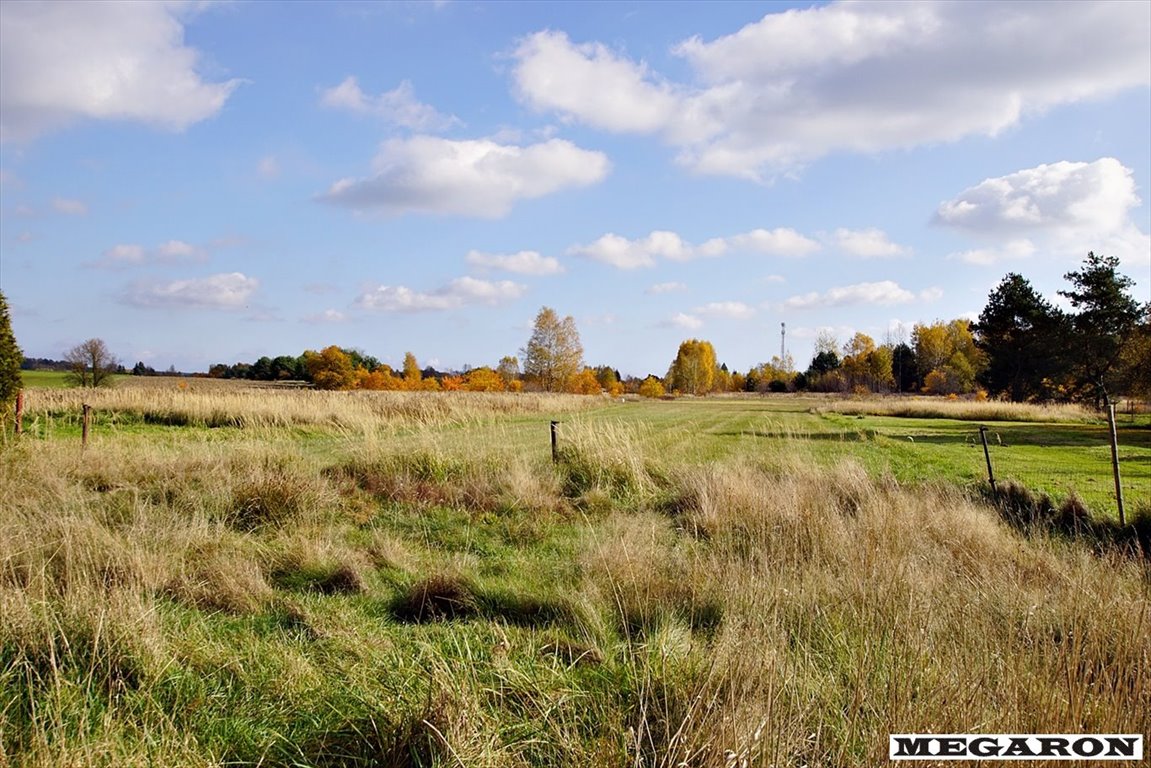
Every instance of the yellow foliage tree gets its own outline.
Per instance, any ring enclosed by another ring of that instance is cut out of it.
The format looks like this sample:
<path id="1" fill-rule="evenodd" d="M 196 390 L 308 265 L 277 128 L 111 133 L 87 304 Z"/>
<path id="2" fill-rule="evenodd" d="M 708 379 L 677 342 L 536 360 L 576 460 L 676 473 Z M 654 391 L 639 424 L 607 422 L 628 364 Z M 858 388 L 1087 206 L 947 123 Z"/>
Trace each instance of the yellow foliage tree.
<path id="1" fill-rule="evenodd" d="M 348 355 L 337 346 L 332 345 L 319 352 L 309 350 L 304 353 L 304 366 L 316 388 L 327 390 L 341 390 L 354 388 L 356 381 L 356 372 Z"/>
<path id="2" fill-rule="evenodd" d="M 602 390 L 600 383 L 596 377 L 595 372 L 590 368 L 585 367 L 582 371 L 569 379 L 565 388 L 568 392 L 588 395 L 595 394 L 599 394 Z"/>
<path id="3" fill-rule="evenodd" d="M 640 385 L 637 393 L 641 396 L 651 398 L 662 398 L 666 393 L 665 388 L 660 380 L 654 376 L 648 376 Z"/>
<path id="4" fill-rule="evenodd" d="M 503 378 L 494 370 L 488 367 L 482 367 L 469 371 L 464 378 L 464 388 L 469 391 L 478 392 L 499 392 L 504 391 L 506 387 Z"/>
<path id="5" fill-rule="evenodd" d="M 715 350 L 710 342 L 690 338 L 682 343 L 668 373 L 668 387 L 683 393 L 702 395 L 711 391 L 714 383 L 717 368 Z"/>

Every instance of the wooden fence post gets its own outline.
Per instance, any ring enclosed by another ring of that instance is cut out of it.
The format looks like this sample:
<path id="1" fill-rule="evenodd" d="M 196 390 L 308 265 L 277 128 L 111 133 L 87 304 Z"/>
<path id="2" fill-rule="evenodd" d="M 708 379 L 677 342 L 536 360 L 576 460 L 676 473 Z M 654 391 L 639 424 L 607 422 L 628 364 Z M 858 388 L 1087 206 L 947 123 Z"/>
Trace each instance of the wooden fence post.
<path id="1" fill-rule="evenodd" d="M 1118 453 L 1117 432 L 1115 416 L 1115 407 L 1113 403 L 1108 403 L 1108 419 L 1110 435 L 1110 442 L 1116 497 L 1118 508 L 1120 526 L 1125 526 L 1125 513 L 1120 474 L 1120 469 Z"/>
<path id="2" fill-rule="evenodd" d="M 90 424 L 90 420 L 91 406 L 86 403 L 82 405 L 82 447 L 86 447 L 88 439 Z"/>
<path id="3" fill-rule="evenodd" d="M 15 412 L 15 435 L 21 435 L 23 431 L 23 426 L 22 426 L 24 411 L 24 394 L 23 390 L 19 390 L 16 395 Z"/>
<path id="4" fill-rule="evenodd" d="M 557 431 L 559 421 L 550 421 L 550 428 L 551 448 L 553 464 L 559 462 L 558 452 Z"/>
<path id="5" fill-rule="evenodd" d="M 987 467 L 989 482 L 993 493 L 993 497 L 998 498 L 997 488 L 993 474 L 986 435 L 987 427 L 981 425 L 979 429 Z"/>

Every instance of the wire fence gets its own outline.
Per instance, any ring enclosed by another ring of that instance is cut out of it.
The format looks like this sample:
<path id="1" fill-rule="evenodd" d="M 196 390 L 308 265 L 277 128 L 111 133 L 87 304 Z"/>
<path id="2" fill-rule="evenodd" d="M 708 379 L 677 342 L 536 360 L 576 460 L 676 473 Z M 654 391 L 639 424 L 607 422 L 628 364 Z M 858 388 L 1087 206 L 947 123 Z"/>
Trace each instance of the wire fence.
<path id="1" fill-rule="evenodd" d="M 993 477 L 997 484 L 1013 480 L 1034 492 L 1046 494 L 1058 504 L 1074 495 L 1095 513 L 1119 519 L 1121 497 L 1128 520 L 1133 510 L 1151 505 L 1151 435 L 1148 430 L 1120 429 L 1114 458 L 1110 426 L 1090 424 L 1072 426 L 1037 425 L 1027 428 L 986 427 L 982 435 L 976 430 L 970 437 L 972 447 L 979 447 L 973 459 L 979 466 L 978 472 L 989 481 Z M 986 453 L 981 449 L 984 436 L 987 442 Z M 1116 464 L 1118 468 L 1118 490 L 1116 480 Z"/>

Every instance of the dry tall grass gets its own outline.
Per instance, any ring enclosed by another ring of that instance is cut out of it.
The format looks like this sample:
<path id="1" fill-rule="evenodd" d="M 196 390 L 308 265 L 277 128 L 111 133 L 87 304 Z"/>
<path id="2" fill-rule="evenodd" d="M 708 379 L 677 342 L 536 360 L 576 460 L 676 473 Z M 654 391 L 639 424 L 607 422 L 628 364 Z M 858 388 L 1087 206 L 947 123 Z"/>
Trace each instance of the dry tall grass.
<path id="1" fill-rule="evenodd" d="M 85 453 L 64 441 L 29 440 L 0 451 L 0 765 L 319 765 L 866 766 L 883 763 L 890 732 L 1151 732 L 1151 573 L 1145 560 L 1038 534 L 1024 539 L 993 512 L 946 486 L 906 489 L 848 462 L 830 470 L 769 456 L 691 467 L 672 466 L 648 453 L 643 432 L 566 422 L 561 463 L 513 461 L 497 449 L 396 451 L 351 440 L 347 454 L 304 456 L 289 439 L 271 440 L 272 425 L 431 418 L 462 424 L 531 402 L 516 396 L 411 403 L 407 397 L 287 394 L 264 406 L 257 399 L 199 400 L 173 392 L 173 405 L 111 392 L 105 404 L 195 414 L 231 406 L 268 427 L 257 441 L 111 441 Z"/>
<path id="2" fill-rule="evenodd" d="M 1096 422 L 1101 418 L 1099 413 L 1077 404 L 1038 404 L 989 401 L 950 400 L 938 397 L 873 398 L 858 400 L 846 400 L 832 401 L 817 407 L 816 411 L 857 415 L 871 415 L 919 418 L 944 418 L 979 421 L 1038 422 L 1046 423 L 1063 422 Z"/>

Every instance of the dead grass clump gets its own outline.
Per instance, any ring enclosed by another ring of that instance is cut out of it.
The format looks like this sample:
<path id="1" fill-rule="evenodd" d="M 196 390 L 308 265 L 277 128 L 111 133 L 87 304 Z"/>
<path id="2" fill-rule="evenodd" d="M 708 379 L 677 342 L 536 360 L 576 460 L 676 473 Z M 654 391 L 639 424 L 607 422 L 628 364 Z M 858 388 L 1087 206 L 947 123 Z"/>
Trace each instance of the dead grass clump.
<path id="1" fill-rule="evenodd" d="M 433 621 L 471 618 L 479 614 L 479 604 L 473 582 L 458 573 L 439 573 L 415 582 L 398 594 L 389 607 L 393 617 L 402 622 L 419 623 Z"/>
<path id="2" fill-rule="evenodd" d="M 286 589 L 331 595 L 340 594 L 358 594 L 367 591 L 367 576 L 370 566 L 365 557 L 352 549 L 330 542 L 299 535 L 284 550 L 272 557 L 268 570 L 271 578 L 276 585 Z"/>
<path id="3" fill-rule="evenodd" d="M 581 563 L 620 630 L 629 635 L 644 637 L 668 622 L 680 623 L 705 633 L 713 633 L 724 619 L 724 603 L 719 586 L 710 579 L 695 547 L 690 540 L 679 539 L 663 517 L 647 513 L 633 513 L 625 516 L 619 513 L 607 521 L 603 531 L 591 544 Z"/>
<path id="4" fill-rule="evenodd" d="M 225 519 L 232 526 L 243 531 L 252 531 L 267 527 L 280 527 L 290 522 L 299 521 L 307 516 L 315 517 L 336 506 L 335 498 L 331 498 L 323 479 L 299 462 L 283 456 L 266 456 L 253 460 L 245 456 L 232 461 L 232 470 L 240 480 L 231 487 L 231 504 Z"/>
<path id="5" fill-rule="evenodd" d="M 596 494 L 619 500 L 640 497 L 655 490 L 655 481 L 646 460 L 640 437 L 635 429 L 618 423 L 590 423 L 574 420 L 561 425 L 559 432 L 559 463 L 563 494 L 571 499 Z"/>
<path id="6" fill-rule="evenodd" d="M 274 591 L 265 578 L 259 563 L 258 554 L 243 542 L 220 539 L 192 545 L 184 554 L 182 562 L 177 571 L 163 587 L 162 594 L 184 605 L 207 611 L 219 611 L 239 615 L 255 614 L 264 611 L 274 598 Z"/>

